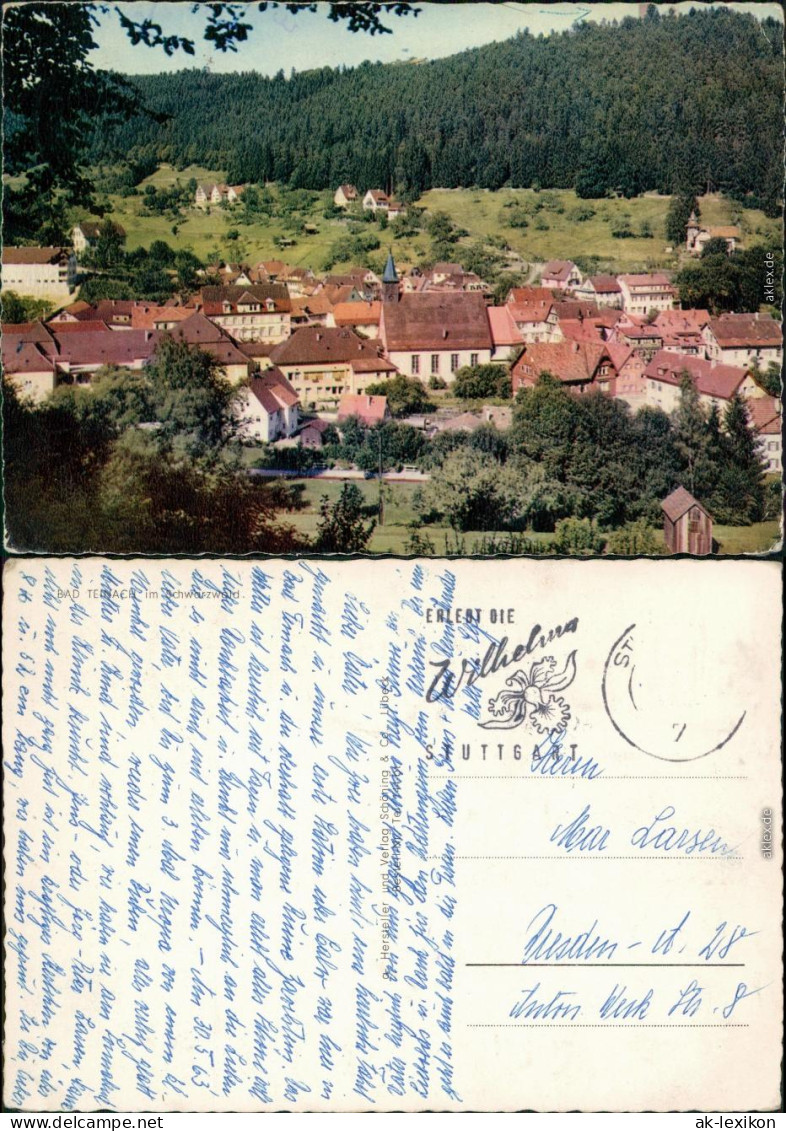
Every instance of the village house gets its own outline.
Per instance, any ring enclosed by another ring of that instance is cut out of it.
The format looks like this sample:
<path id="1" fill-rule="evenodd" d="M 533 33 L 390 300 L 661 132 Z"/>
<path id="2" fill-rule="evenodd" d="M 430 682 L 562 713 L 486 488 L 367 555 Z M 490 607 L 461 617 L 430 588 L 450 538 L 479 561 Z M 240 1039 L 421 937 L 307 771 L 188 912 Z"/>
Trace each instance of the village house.
<path id="1" fill-rule="evenodd" d="M 292 386 L 278 368 L 271 368 L 262 373 L 253 375 L 245 386 L 239 390 L 235 404 L 240 433 L 243 438 L 270 443 L 293 436 L 299 425 L 299 399 Z"/>
<path id="2" fill-rule="evenodd" d="M 705 310 L 693 309 L 660 311 L 653 324 L 661 332 L 664 349 L 685 354 L 692 354 L 705 357 L 705 343 L 702 330 L 710 323 L 710 314 Z"/>
<path id="3" fill-rule="evenodd" d="M 278 283 L 252 285 L 247 287 L 235 285 L 202 287 L 195 303 L 209 319 L 240 341 L 262 340 L 277 343 L 289 337 L 291 318 L 291 300 L 285 285 Z"/>
<path id="4" fill-rule="evenodd" d="M 357 188 L 351 184 L 341 184 L 334 194 L 334 202 L 335 206 L 345 208 L 357 202 L 359 196 Z"/>
<path id="5" fill-rule="evenodd" d="M 61 332 L 87 324 L 100 323 L 114 330 L 122 331 L 132 329 L 153 329 L 162 331 L 171 329 L 180 322 L 192 317 L 194 313 L 193 308 L 168 304 L 158 304 L 137 300 L 100 300 L 93 304 L 80 303 L 65 308 L 50 318 L 47 324 Z"/>
<path id="6" fill-rule="evenodd" d="M 578 300 L 594 303 L 598 308 L 608 307 L 615 308 L 622 308 L 622 292 L 620 284 L 614 276 L 602 274 L 588 277 L 579 285 L 573 288 L 573 296 Z"/>
<path id="7" fill-rule="evenodd" d="M 746 368 L 719 363 L 691 355 L 680 355 L 671 351 L 661 350 L 654 356 L 645 369 L 647 385 L 646 404 L 671 412 L 678 406 L 680 398 L 680 384 L 684 373 L 692 378 L 699 396 L 700 403 L 708 409 L 714 404 L 722 411 L 731 397 L 736 393 L 746 397 L 755 398 L 765 395 Z"/>
<path id="8" fill-rule="evenodd" d="M 296 296 L 291 298 L 291 326 L 292 330 L 305 325 L 333 325 L 333 316 L 334 308 L 326 293 L 321 291 L 307 296 Z"/>
<path id="9" fill-rule="evenodd" d="M 697 556 L 705 556 L 712 553 L 712 519 L 706 509 L 683 487 L 679 486 L 660 504 L 664 515 L 664 536 L 668 550 L 672 553 L 686 553 Z"/>
<path id="10" fill-rule="evenodd" d="M 229 185 L 223 184 L 210 183 L 206 184 L 198 184 L 195 193 L 195 207 L 206 209 L 212 205 L 233 204 L 239 201 L 246 186 L 242 185 Z"/>
<path id="11" fill-rule="evenodd" d="M 238 344 L 220 326 L 198 311 L 189 318 L 178 322 L 166 332 L 176 341 L 185 341 L 190 345 L 198 347 L 211 355 L 220 368 L 224 376 L 230 383 L 236 384 L 246 379 L 250 371 L 249 357 L 240 349 Z"/>
<path id="12" fill-rule="evenodd" d="M 724 314 L 717 318 L 710 319 L 703 329 L 706 357 L 733 365 L 756 366 L 764 370 L 771 362 L 781 366 L 783 359 L 783 335 L 781 323 L 766 314 Z"/>
<path id="13" fill-rule="evenodd" d="M 382 280 L 383 289 L 380 334 L 386 355 L 399 371 L 426 381 L 431 377 L 440 378 L 451 384 L 459 368 L 490 363 L 493 344 L 483 296 L 477 293 L 445 292 L 401 294 L 393 257 L 389 254 Z"/>
<path id="14" fill-rule="evenodd" d="M 270 353 L 270 362 L 279 368 L 293 386 L 303 404 L 321 407 L 335 407 L 342 395 L 363 393 L 367 385 L 386 380 L 397 373 L 395 366 L 381 355 L 378 342 L 365 341 L 348 329 L 307 326 L 297 329 L 290 339 L 278 344 Z"/>
<path id="15" fill-rule="evenodd" d="M 517 293 L 512 291 L 505 306 L 525 342 L 544 342 L 561 340 L 562 336 L 559 326 L 559 320 L 553 299 L 517 301 L 512 297 Z"/>
<path id="16" fill-rule="evenodd" d="M 617 276 L 622 294 L 622 306 L 626 313 L 647 315 L 651 310 L 659 311 L 671 309 L 675 306 L 676 295 L 667 275 L 660 273 L 633 274 Z"/>
<path id="17" fill-rule="evenodd" d="M 299 435 L 298 440 L 300 445 L 305 448 L 319 450 L 324 446 L 326 432 L 333 426 L 330 421 L 317 418 L 307 421 L 303 427 Z"/>
<path id="18" fill-rule="evenodd" d="M 375 189 L 368 190 L 363 198 L 362 206 L 364 210 L 374 212 L 383 211 L 387 213 L 390 203 L 390 198 L 384 191 Z"/>
<path id="19" fill-rule="evenodd" d="M 580 394 L 595 390 L 615 396 L 617 371 L 606 343 L 583 343 L 571 341 L 563 341 L 555 343 L 535 343 L 525 345 L 522 355 L 511 370 L 512 392 L 514 396 L 519 389 L 535 386 L 542 374 L 548 373 L 560 381 L 573 392 Z"/>
<path id="20" fill-rule="evenodd" d="M 23 329 L 17 326 L 3 328 L 2 343 L 2 363 L 4 376 L 14 387 L 21 398 L 39 404 L 55 389 L 57 382 L 57 372 L 52 350 L 48 351 L 29 333 L 12 333 L 11 330 Z M 25 329 L 32 325 L 26 324 Z"/>
<path id="21" fill-rule="evenodd" d="M 692 256 L 699 256 L 708 242 L 712 239 L 723 239 L 726 243 L 727 254 L 733 252 L 740 242 L 740 229 L 735 226 L 726 226 L 704 227 L 700 225 L 694 211 L 692 212 L 686 228 L 686 249 Z"/>
<path id="22" fill-rule="evenodd" d="M 587 319 L 569 319 L 561 318 L 559 322 L 560 337 L 556 340 L 566 340 L 584 342 L 596 342 L 605 340 L 604 329 L 593 320 Z"/>
<path id="23" fill-rule="evenodd" d="M 125 327 L 121 333 L 104 321 L 91 320 L 53 321 L 45 326 L 40 322 L 4 328 L 2 347 L 4 370 L 13 376 L 15 385 L 26 395 L 39 403 L 60 384 L 91 385 L 95 375 L 107 366 L 141 371 L 149 362 L 164 334 L 162 330 Z M 201 314 L 192 311 L 189 318 L 177 323 L 167 331 L 174 338 L 200 347 L 212 356 L 228 381 L 237 383 L 249 375 L 249 360 L 228 336 Z"/>
<path id="24" fill-rule="evenodd" d="M 646 403 L 647 382 L 645 375 L 645 363 L 638 353 L 628 346 L 619 343 L 609 342 L 607 348 L 617 374 L 614 394 L 617 399 L 624 400 L 634 411 Z"/>
<path id="25" fill-rule="evenodd" d="M 371 427 L 377 425 L 391 418 L 386 396 L 377 395 L 353 394 L 345 394 L 340 399 L 337 418 L 339 424 L 352 417 L 357 417 L 364 426 Z"/>
<path id="26" fill-rule="evenodd" d="M 85 220 L 71 228 L 71 242 L 77 256 L 82 255 L 86 250 L 95 248 L 101 232 L 101 222 Z M 125 229 L 114 221 L 113 226 L 120 237 L 125 238 L 126 234 Z"/>
<path id="27" fill-rule="evenodd" d="M 663 339 L 662 332 L 655 324 L 643 323 L 618 323 L 613 332 L 612 337 L 614 341 L 630 348 L 643 360 L 647 363 L 658 352 L 663 349 Z"/>
<path id="28" fill-rule="evenodd" d="M 782 404 L 779 398 L 767 395 L 749 399 L 747 405 L 750 422 L 759 441 L 759 452 L 766 465 L 766 471 L 771 474 L 782 475 L 783 468 L 782 455 Z"/>
<path id="29" fill-rule="evenodd" d="M 77 259 L 74 253 L 63 247 L 17 247 L 6 245 L 2 249 L 2 289 L 13 291 L 21 295 L 44 299 L 59 303 L 67 300 L 75 288 L 77 271 Z"/>
<path id="30" fill-rule="evenodd" d="M 509 362 L 514 360 L 519 354 L 524 343 L 524 336 L 516 324 L 509 306 L 505 305 L 499 307 L 493 306 L 487 307 L 487 314 L 491 335 L 492 343 L 491 362 Z"/>
<path id="31" fill-rule="evenodd" d="M 541 284 L 544 288 L 564 290 L 572 290 L 582 283 L 582 274 L 578 267 L 570 261 L 552 260 L 544 264 L 541 277 Z"/>
<path id="32" fill-rule="evenodd" d="M 378 339 L 381 315 L 381 303 L 377 301 L 338 303 L 332 310 L 326 324 L 349 328 L 363 337 Z"/>

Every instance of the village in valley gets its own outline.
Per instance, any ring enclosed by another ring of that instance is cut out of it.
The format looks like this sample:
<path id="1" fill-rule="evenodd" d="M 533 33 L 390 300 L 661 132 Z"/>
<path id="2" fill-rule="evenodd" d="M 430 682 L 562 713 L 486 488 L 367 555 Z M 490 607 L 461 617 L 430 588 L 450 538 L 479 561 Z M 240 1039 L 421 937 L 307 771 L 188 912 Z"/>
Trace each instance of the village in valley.
<path id="1" fill-rule="evenodd" d="M 668 267 L 615 268 L 612 258 L 586 255 L 578 213 L 571 227 L 573 258 L 526 258 L 484 234 L 491 265 L 487 276 L 475 233 L 411 192 L 398 199 L 391 186 L 333 185 L 318 197 L 319 225 L 306 216 L 276 242 L 280 259 L 243 255 L 242 219 L 276 186 L 191 178 L 177 215 L 211 221 L 231 237 L 211 251 L 238 249 L 242 254 L 199 254 L 157 237 L 127 250 L 123 214 L 74 218 L 67 241 L 57 246 L 4 244 L 2 369 L 16 407 L 11 425 L 29 438 L 45 426 L 71 459 L 69 428 L 95 428 L 107 462 L 96 472 L 102 492 L 114 491 L 118 530 L 129 498 L 139 491 L 135 465 L 151 477 L 153 443 L 169 461 L 185 433 L 200 438 L 179 456 L 212 461 L 210 475 L 232 473 L 223 501 L 203 503 L 212 512 L 261 491 L 257 520 L 235 537 L 231 523 L 206 549 L 400 553 L 712 553 L 769 550 L 779 538 L 782 461 L 780 377 L 783 349 L 775 258 L 747 223 L 705 224 L 703 197 L 667 198 L 670 229 L 643 231 Z M 758 300 L 731 308 L 711 280 L 757 243 L 762 253 Z M 509 198 L 498 214 L 537 226 L 557 195 L 538 188 Z M 355 257 L 326 268 L 308 243 L 327 223 Z M 118 297 L 135 254 L 158 273 L 146 296 Z M 30 526 L 15 519 L 13 487 L 9 499 L 9 531 L 21 549 L 39 548 Z M 82 491 L 91 462 L 83 449 L 75 460 L 74 483 Z M 85 545 L 83 549 L 145 549 L 119 534 L 116 546 Z M 398 236 L 424 235 L 419 257 Z M 141 491 L 133 518 L 145 530 L 145 500 Z M 193 521 L 186 548 L 200 548 Z M 170 406 L 184 390 L 189 410 Z M 68 538 L 48 543 L 46 548 L 69 549 Z M 170 383 L 165 397 L 150 382 Z M 120 438 L 124 463 L 114 460 Z"/>

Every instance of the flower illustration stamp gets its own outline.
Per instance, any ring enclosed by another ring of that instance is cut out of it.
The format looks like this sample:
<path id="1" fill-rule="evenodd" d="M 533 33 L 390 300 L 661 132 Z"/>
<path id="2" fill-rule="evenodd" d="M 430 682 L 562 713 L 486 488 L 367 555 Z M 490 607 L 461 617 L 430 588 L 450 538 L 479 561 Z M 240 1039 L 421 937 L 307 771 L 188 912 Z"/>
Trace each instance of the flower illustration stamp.
<path id="1" fill-rule="evenodd" d="M 543 734 L 556 729 L 561 730 L 565 728 L 571 716 L 570 706 L 563 697 L 556 694 L 566 689 L 574 680 L 576 673 L 576 650 L 568 656 L 563 670 L 556 672 L 556 660 L 552 655 L 532 664 L 528 670 L 519 669 L 506 679 L 506 689 L 488 701 L 491 718 L 479 725 L 486 729 L 513 729 L 528 721 L 537 732 Z"/>

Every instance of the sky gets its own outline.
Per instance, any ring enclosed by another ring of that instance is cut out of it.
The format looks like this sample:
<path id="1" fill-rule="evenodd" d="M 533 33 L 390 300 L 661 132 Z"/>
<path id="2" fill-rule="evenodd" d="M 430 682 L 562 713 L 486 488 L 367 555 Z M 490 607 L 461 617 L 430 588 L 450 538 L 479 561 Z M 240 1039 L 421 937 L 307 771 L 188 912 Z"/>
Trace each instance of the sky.
<path id="1" fill-rule="evenodd" d="M 272 9 L 260 14 L 253 3 L 248 5 L 246 19 L 254 26 L 246 43 L 239 45 L 237 53 L 216 51 L 203 40 L 205 14 L 191 12 L 191 3 L 136 2 L 117 5 L 133 20 L 153 19 L 165 33 L 186 36 L 195 41 L 196 56 L 187 56 L 181 51 L 168 58 L 161 48 L 132 47 L 113 12 L 103 15 L 95 36 L 99 48 L 90 54 L 94 66 L 133 74 L 150 73 L 208 66 L 213 72 L 256 71 L 270 76 L 282 69 L 287 74 L 323 66 L 357 65 L 365 60 L 389 62 L 442 57 L 491 42 L 505 40 L 524 28 L 537 35 L 564 30 L 583 19 L 599 22 L 640 15 L 647 5 L 635 3 L 549 3 L 542 0 L 496 4 L 418 4 L 422 11 L 416 18 L 389 16 L 383 20 L 393 33 L 373 36 L 348 32 L 343 22 L 331 23 L 324 12 L 294 14 Z M 779 3 L 728 3 L 731 8 L 784 19 Z M 688 2 L 668 5 L 681 12 L 702 5 Z"/>

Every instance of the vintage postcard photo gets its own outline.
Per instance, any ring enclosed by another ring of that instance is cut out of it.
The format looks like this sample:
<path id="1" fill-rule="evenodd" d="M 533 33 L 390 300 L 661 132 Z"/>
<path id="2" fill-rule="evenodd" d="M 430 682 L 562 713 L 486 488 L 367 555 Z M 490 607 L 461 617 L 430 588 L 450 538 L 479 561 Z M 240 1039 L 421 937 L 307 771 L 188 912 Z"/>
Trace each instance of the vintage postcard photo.
<path id="1" fill-rule="evenodd" d="M 4 6 L 4 174 L 2 276 L 6 545 L 15 552 L 144 554 L 641 555 L 765 553 L 781 541 L 783 18 L 779 4 L 506 3 L 240 4 L 22 2 Z"/>
<path id="2" fill-rule="evenodd" d="M 11 561 L 5 571 L 5 1104 L 22 1112 L 503 1111 L 772 1111 L 778 1109 L 782 1050 L 780 683 L 778 669 L 781 564 L 767 561 L 263 561 L 139 562 L 89 558 Z"/>

